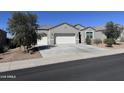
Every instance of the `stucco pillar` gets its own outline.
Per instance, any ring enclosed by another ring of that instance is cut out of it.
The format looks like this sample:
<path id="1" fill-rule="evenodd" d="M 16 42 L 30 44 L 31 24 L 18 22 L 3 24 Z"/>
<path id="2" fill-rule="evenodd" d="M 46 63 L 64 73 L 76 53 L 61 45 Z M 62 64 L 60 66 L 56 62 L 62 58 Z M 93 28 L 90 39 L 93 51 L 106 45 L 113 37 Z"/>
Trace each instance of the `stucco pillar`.
<path id="1" fill-rule="evenodd" d="M 76 43 L 77 44 L 79 44 L 79 33 L 75 33 Z"/>
<path id="2" fill-rule="evenodd" d="M 54 35 L 49 29 L 49 45 L 54 45 Z"/>

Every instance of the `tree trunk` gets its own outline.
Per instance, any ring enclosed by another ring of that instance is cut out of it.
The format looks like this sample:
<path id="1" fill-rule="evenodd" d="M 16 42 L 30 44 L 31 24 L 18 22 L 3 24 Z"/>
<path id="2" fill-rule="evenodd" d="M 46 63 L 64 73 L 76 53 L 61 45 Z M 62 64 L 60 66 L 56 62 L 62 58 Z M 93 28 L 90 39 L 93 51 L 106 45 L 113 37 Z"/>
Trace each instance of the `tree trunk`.
<path id="1" fill-rule="evenodd" d="M 30 48 L 26 47 L 26 53 L 29 53 L 29 49 Z"/>

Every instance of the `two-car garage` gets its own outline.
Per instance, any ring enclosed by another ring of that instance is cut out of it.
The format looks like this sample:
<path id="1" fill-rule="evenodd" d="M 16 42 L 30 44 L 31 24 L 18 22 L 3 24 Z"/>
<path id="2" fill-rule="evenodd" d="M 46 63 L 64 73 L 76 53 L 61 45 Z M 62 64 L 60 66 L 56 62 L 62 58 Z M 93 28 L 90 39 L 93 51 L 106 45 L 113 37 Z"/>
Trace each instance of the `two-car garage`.
<path id="1" fill-rule="evenodd" d="M 56 37 L 56 44 L 75 44 L 76 42 L 75 37 L 73 36 L 63 36 L 59 37 L 60 36 Z"/>
<path id="2" fill-rule="evenodd" d="M 56 44 L 76 44 L 75 34 L 58 34 L 57 36 L 56 34 L 55 43 Z"/>

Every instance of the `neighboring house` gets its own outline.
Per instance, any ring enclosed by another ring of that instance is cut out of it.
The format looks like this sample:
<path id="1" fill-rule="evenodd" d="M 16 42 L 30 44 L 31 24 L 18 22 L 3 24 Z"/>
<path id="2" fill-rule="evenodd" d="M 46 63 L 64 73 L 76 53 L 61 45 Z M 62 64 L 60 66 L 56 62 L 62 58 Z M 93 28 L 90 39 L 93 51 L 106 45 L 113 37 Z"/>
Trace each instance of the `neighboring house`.
<path id="1" fill-rule="evenodd" d="M 42 26 L 37 29 L 37 33 L 42 35 L 42 39 L 40 40 L 38 40 L 38 45 L 50 45 L 65 44 L 74 44 L 85 43 L 86 37 L 88 37 L 92 39 L 92 40 L 97 39 L 99 39 L 103 41 L 105 38 L 106 40 L 106 37 L 103 32 L 105 30 L 105 26 L 91 27 L 86 27 L 79 24 L 75 25 L 73 25 L 66 23 L 62 23 L 62 24 L 55 26 L 48 25 L 46 26 Z M 122 31 L 121 36 L 124 36 L 124 31 Z"/>
<path id="2" fill-rule="evenodd" d="M 119 37 L 118 37 L 117 41 L 120 41 L 121 38 L 124 38 L 124 29 L 123 25 L 119 25 L 120 29 L 121 27 L 121 32 Z M 101 33 L 104 31 L 105 31 L 106 27 L 105 29 L 105 25 L 101 26 L 95 27 L 96 30 Z M 102 39 L 106 38 L 106 36 L 105 35 L 101 36 L 103 35 L 98 35 L 96 36 Z M 105 36 L 105 37 L 104 38 L 104 36 Z"/>
<path id="3" fill-rule="evenodd" d="M 5 45 L 6 43 L 6 41 L 7 33 L 1 29 L 0 30 L 0 45 Z"/>

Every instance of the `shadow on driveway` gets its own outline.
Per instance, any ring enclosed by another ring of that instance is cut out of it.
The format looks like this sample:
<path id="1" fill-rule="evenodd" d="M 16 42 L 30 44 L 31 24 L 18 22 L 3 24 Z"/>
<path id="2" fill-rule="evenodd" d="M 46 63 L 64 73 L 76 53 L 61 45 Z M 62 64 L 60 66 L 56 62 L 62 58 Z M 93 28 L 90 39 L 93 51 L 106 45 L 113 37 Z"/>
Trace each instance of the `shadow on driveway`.
<path id="1" fill-rule="evenodd" d="M 32 49 L 39 51 L 40 50 L 42 50 L 49 49 L 53 47 L 54 47 L 56 46 L 48 45 L 44 45 L 42 46 L 38 46 Z"/>

